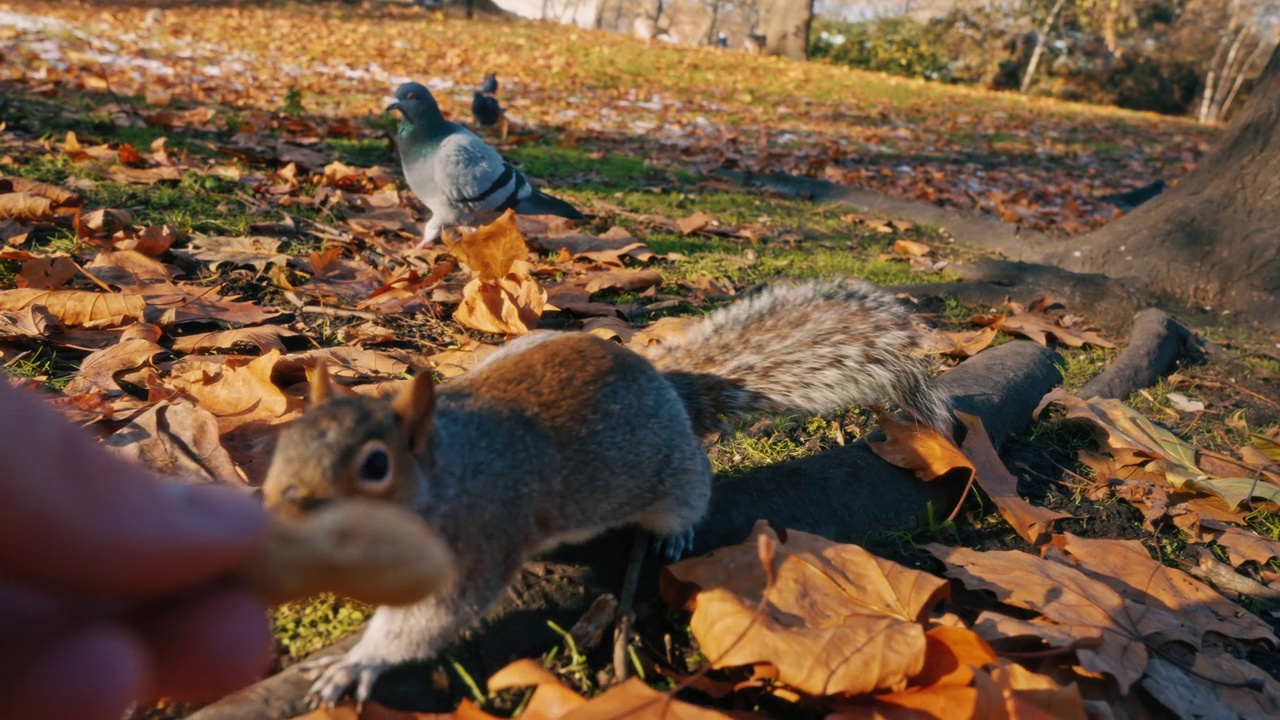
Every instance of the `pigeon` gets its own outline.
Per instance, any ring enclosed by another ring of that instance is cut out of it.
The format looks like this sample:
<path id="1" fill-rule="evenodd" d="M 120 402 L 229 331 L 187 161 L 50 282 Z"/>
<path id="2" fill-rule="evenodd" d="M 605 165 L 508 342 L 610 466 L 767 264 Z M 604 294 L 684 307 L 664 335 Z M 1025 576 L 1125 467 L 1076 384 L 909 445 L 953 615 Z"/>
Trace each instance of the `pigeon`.
<path id="1" fill-rule="evenodd" d="M 418 248 L 425 247 L 438 240 L 445 226 L 476 225 L 492 222 L 509 208 L 520 214 L 553 215 L 570 219 L 584 219 L 583 214 L 567 202 L 552 197 L 531 186 L 525 177 L 482 139 L 463 126 L 445 120 L 434 98 L 423 84 L 408 81 L 397 88 L 395 101 L 386 110 L 399 110 L 403 114 L 398 133 L 399 152 L 405 177 L 410 188 L 431 212 Z"/>
<path id="2" fill-rule="evenodd" d="M 1166 182 L 1161 178 L 1151 183 L 1136 189 L 1125 192 L 1102 196 L 1097 199 L 1117 207 L 1127 212 L 1131 211 L 1140 205 L 1152 199 L 1163 192 L 1167 186 Z"/>
<path id="3" fill-rule="evenodd" d="M 499 89 L 495 74 L 490 74 L 484 80 L 480 89 L 474 93 L 471 107 L 477 126 L 486 127 L 496 125 L 502 117 L 502 110 L 499 102 L 495 95 Z"/>

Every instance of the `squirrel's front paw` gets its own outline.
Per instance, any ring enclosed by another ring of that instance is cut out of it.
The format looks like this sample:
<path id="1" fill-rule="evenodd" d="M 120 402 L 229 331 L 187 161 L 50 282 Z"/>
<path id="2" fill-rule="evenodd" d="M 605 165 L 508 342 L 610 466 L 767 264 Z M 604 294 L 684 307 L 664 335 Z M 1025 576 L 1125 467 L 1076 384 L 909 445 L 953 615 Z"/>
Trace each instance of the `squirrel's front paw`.
<path id="1" fill-rule="evenodd" d="M 652 548 L 656 556 L 662 561 L 668 563 L 674 563 L 684 558 L 693 549 L 695 531 L 692 527 L 684 531 L 672 534 L 656 535 L 652 542 Z"/>
<path id="2" fill-rule="evenodd" d="M 321 707 L 332 708 L 351 687 L 355 685 L 355 699 L 358 706 L 362 706 L 369 697 L 375 681 L 389 666 L 385 664 L 352 659 L 348 656 L 333 656 L 318 659 L 307 663 L 301 668 L 304 677 L 315 680 L 307 694 L 307 701 L 312 708 Z"/>

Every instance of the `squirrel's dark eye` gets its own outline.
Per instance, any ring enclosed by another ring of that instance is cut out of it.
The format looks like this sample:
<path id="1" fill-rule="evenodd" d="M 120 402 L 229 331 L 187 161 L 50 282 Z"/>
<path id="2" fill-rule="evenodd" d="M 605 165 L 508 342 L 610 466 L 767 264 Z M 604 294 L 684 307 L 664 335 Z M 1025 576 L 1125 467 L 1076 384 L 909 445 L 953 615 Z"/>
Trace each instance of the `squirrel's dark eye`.
<path id="1" fill-rule="evenodd" d="M 379 440 L 372 440 L 365 444 L 356 458 L 355 465 L 355 481 L 362 492 L 380 493 L 385 491 L 391 486 L 393 461 L 385 444 Z"/>

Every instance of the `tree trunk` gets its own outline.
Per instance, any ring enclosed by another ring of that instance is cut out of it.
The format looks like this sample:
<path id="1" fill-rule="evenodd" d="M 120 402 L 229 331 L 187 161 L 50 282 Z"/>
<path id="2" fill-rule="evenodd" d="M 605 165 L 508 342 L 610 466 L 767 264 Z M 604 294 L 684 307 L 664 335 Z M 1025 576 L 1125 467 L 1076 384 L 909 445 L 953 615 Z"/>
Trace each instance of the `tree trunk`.
<path id="1" fill-rule="evenodd" d="M 1280 326 L 1280 180 L 1280 48 L 1276 47 L 1243 109 L 1195 169 L 1170 190 L 1097 231 L 1029 252 L 1027 258 L 1050 262 L 1072 270 L 1104 273 L 1113 277 L 1137 280 L 1156 291 L 1219 310 L 1229 310 L 1272 326 Z"/>
<path id="2" fill-rule="evenodd" d="M 1037 35 L 1035 46 L 1020 86 L 1020 93 L 1026 95 L 1031 85 L 1049 33 L 1052 29 L 1057 17 L 1063 6 L 1065 0 L 1057 0 L 1044 22 Z"/>
<path id="3" fill-rule="evenodd" d="M 764 52 L 769 55 L 781 56 L 799 60 L 807 60 L 809 32 L 813 13 L 813 0 L 771 0 L 763 23 L 765 39 Z"/>

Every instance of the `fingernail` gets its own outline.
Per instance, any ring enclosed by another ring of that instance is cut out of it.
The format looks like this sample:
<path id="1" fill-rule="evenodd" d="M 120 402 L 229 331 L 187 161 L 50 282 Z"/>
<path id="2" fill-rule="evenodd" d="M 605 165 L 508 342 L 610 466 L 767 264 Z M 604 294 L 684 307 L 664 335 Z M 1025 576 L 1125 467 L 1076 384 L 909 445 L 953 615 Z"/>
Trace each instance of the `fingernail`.
<path id="1" fill-rule="evenodd" d="M 265 522 L 265 515 L 260 503 L 243 489 L 214 484 L 188 484 L 169 481 L 168 486 L 181 506 L 181 510 L 190 528 L 220 538 L 242 538 L 255 536 L 261 532 Z"/>

